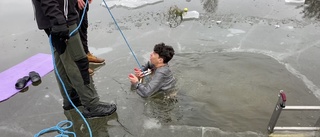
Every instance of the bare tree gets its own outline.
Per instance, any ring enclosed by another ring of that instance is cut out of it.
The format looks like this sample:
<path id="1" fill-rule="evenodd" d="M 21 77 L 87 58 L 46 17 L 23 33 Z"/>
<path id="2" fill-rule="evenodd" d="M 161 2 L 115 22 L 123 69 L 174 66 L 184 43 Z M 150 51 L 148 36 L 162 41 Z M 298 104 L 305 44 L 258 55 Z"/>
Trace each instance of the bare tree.
<path id="1" fill-rule="evenodd" d="M 303 17 L 311 18 L 320 19 L 320 0 L 306 0 L 304 5 L 296 7 L 299 8 L 303 7 L 304 8 L 302 12 L 304 14 Z"/>

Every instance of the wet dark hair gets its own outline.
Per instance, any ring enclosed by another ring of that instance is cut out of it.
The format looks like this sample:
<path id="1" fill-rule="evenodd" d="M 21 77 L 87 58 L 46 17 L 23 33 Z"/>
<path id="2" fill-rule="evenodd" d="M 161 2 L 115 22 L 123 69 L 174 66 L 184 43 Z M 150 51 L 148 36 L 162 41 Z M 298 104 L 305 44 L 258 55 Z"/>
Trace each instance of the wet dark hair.
<path id="1" fill-rule="evenodd" d="M 175 53 L 174 49 L 171 46 L 167 45 L 163 44 L 165 43 L 158 43 L 160 44 L 156 44 L 154 48 L 154 52 L 160 55 L 158 56 L 161 58 L 162 58 L 164 63 L 168 63 L 173 57 Z"/>

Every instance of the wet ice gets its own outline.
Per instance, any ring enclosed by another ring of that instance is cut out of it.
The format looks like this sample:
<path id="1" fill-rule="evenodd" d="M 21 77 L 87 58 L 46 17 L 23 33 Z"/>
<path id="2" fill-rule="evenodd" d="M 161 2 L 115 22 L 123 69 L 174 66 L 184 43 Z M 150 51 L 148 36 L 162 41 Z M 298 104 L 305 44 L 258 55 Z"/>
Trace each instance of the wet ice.
<path id="1" fill-rule="evenodd" d="M 151 4 L 155 4 L 156 3 L 164 1 L 162 0 L 111 0 L 106 2 L 109 8 L 112 8 L 116 6 L 121 6 L 129 8 L 136 8 Z M 105 7 L 106 6 L 104 2 L 102 2 L 101 5 Z"/>

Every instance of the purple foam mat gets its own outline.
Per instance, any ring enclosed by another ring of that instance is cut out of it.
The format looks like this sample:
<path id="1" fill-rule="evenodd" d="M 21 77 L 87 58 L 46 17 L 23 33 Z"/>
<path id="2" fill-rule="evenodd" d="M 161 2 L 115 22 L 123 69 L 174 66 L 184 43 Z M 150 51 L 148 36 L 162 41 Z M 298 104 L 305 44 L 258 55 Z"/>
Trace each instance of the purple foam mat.
<path id="1" fill-rule="evenodd" d="M 30 71 L 34 71 L 38 73 L 42 77 L 44 76 L 53 70 L 53 66 L 52 57 L 50 54 L 39 53 L 35 55 L 16 65 L 0 73 L 0 102 L 10 98 L 21 90 L 15 89 L 15 84 L 19 78 L 21 78 L 25 76 L 28 76 Z M 26 86 L 26 87 L 32 84 L 32 83 L 33 82 L 29 81 Z"/>

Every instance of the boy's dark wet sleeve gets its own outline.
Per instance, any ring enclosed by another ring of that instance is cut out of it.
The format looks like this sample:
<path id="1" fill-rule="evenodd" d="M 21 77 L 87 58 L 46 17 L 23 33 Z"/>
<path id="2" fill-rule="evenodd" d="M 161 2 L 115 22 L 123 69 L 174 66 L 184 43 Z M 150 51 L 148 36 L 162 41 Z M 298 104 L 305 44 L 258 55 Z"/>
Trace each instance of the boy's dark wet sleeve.
<path id="1" fill-rule="evenodd" d="M 152 95 L 156 92 L 159 91 L 162 86 L 163 82 L 162 82 L 164 78 L 164 74 L 161 72 L 156 72 L 152 78 L 152 80 L 148 83 L 144 85 L 142 84 L 136 85 L 137 87 L 137 93 L 142 97 L 148 97 Z"/>
<path id="2" fill-rule="evenodd" d="M 149 62 L 151 61 L 149 61 L 144 65 L 142 67 L 142 71 L 145 71 L 149 69 L 153 69 L 154 67 L 154 65 Z"/>
<path id="3" fill-rule="evenodd" d="M 41 2 L 41 9 L 45 15 L 45 16 L 49 17 L 51 25 L 59 25 L 66 24 L 66 17 L 65 19 L 64 14 L 59 7 L 64 6 L 63 0 L 60 0 L 60 4 L 58 0 L 40 0 Z"/>

